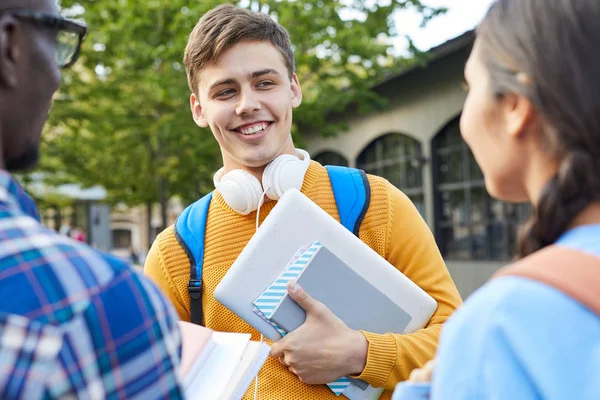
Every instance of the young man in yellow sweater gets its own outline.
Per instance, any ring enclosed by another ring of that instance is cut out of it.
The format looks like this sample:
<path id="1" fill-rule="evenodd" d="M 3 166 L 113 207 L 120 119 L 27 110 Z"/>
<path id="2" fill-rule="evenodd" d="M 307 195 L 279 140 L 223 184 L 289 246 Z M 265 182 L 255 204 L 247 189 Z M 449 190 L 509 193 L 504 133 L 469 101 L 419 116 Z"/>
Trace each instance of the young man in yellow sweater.
<path id="1" fill-rule="evenodd" d="M 316 162 L 308 162 L 308 154 L 296 151 L 291 136 L 292 110 L 300 105 L 303 96 L 295 71 L 293 53 L 287 31 L 267 16 L 229 5 L 222 5 L 205 14 L 191 33 L 185 52 L 185 65 L 192 94 L 190 99 L 193 118 L 198 126 L 210 128 L 221 149 L 224 167 L 215 176 L 216 187 L 209 205 L 205 229 L 201 296 L 204 325 L 214 330 L 252 333 L 252 340 L 260 340 L 258 332 L 215 300 L 212 293 L 255 231 L 256 209 L 260 192 L 267 191 L 267 200 L 260 208 L 259 220 L 263 221 L 275 205 L 279 194 L 261 184 L 265 168 L 276 159 L 295 157 L 305 160 L 300 178 L 288 185 L 295 186 L 333 217 L 340 220 L 327 170 Z M 259 374 L 258 398 L 270 400 L 335 399 L 334 393 L 324 384 L 345 376 L 355 376 L 375 386 L 387 389 L 381 398 L 389 399 L 397 382 L 407 379 L 413 368 L 421 367 L 434 356 L 441 326 L 461 301 L 429 229 L 407 197 L 383 178 L 368 176 L 371 195 L 368 209 L 360 226 L 359 237 L 435 299 L 439 306 L 426 328 L 411 334 L 377 334 L 351 330 L 322 304 L 309 297 L 301 288 L 290 288 L 290 295 L 308 312 L 305 324 L 273 345 L 272 355 Z M 188 290 L 191 263 L 172 226 L 159 235 L 149 253 L 144 270 L 172 300 L 182 320 L 190 321 L 190 297 Z M 253 196 L 232 195 L 232 184 L 244 187 Z M 244 399 L 252 399 L 254 391 L 250 389 Z"/>

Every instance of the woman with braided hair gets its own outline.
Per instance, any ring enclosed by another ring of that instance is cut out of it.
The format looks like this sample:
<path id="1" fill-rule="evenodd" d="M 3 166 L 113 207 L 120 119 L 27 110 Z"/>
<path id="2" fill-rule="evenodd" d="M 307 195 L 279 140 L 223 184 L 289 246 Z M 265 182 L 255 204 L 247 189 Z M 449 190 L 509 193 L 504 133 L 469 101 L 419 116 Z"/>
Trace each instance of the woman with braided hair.
<path id="1" fill-rule="evenodd" d="M 511 202 L 529 201 L 535 209 L 533 218 L 524 228 L 520 239 L 518 260 L 477 291 L 448 321 L 442 332 L 435 364 L 413 372 L 409 381 L 398 385 L 393 399 L 433 398 L 441 399 L 600 399 L 600 0 L 496 0 L 476 31 L 476 41 L 464 71 L 469 91 L 461 119 L 461 131 L 483 172 L 487 189 L 493 197 Z"/>

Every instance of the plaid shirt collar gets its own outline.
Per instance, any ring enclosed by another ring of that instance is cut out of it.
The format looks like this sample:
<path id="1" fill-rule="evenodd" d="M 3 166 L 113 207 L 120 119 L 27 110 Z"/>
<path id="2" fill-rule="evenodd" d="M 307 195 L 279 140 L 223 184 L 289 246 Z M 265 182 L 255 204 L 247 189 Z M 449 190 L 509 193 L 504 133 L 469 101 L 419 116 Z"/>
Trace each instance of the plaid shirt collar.
<path id="1" fill-rule="evenodd" d="M 4 170 L 0 170 L 0 203 L 4 203 L 12 213 L 19 214 L 25 214 L 39 221 L 40 221 L 39 213 L 34 201 L 14 178 L 10 173 Z"/>

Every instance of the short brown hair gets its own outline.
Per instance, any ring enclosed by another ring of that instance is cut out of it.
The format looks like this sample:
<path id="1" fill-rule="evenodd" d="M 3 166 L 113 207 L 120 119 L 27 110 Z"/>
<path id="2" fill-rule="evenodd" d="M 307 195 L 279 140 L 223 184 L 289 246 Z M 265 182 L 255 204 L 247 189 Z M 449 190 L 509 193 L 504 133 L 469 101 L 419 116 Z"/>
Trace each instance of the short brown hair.
<path id="1" fill-rule="evenodd" d="M 198 85 L 198 70 L 217 60 L 220 55 L 229 48 L 242 41 L 263 41 L 270 42 L 282 55 L 290 77 L 295 71 L 295 65 L 294 56 L 288 32 L 279 24 L 265 14 L 257 13 L 225 3 L 213 9 L 202 16 L 190 34 L 184 56 L 184 62 L 189 85 L 192 92 L 196 93 Z"/>

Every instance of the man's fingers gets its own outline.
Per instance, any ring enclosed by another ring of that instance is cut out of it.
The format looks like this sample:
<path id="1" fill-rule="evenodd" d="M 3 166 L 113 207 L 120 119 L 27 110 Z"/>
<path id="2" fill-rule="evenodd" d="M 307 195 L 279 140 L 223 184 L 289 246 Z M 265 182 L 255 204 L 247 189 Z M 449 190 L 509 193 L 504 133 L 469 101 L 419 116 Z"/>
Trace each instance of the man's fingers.
<path id="1" fill-rule="evenodd" d="M 424 377 L 424 375 L 423 370 L 419 368 L 420 369 L 415 369 L 410 373 L 409 380 L 413 382 L 422 382 Z"/>
<path id="2" fill-rule="evenodd" d="M 301 307 L 308 313 L 314 312 L 318 311 L 322 304 L 313 298 L 295 281 L 290 281 L 288 284 L 288 292 L 291 298 Z"/>
<path id="3" fill-rule="evenodd" d="M 415 369 L 411 372 L 409 377 L 409 381 L 416 382 L 431 382 L 432 372 L 435 364 L 434 360 L 427 362 L 423 368 Z"/>
<path id="4" fill-rule="evenodd" d="M 284 345 L 280 342 L 285 339 L 281 339 L 277 342 L 273 343 L 271 350 L 270 356 L 274 358 L 280 358 L 284 356 Z"/>

